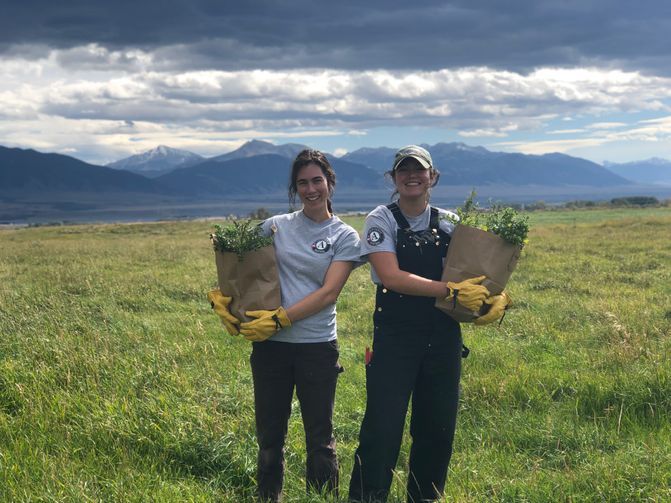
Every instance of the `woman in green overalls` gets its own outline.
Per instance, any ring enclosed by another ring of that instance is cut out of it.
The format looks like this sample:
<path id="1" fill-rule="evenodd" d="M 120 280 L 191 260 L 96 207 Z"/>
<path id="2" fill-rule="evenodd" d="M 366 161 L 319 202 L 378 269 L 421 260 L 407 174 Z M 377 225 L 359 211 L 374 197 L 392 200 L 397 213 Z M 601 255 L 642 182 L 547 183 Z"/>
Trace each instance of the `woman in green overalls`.
<path id="1" fill-rule="evenodd" d="M 430 189 L 437 183 L 439 176 L 429 153 L 421 147 L 412 145 L 398 150 L 390 174 L 398 196 L 394 203 L 374 209 L 366 218 L 362 251 L 371 264 L 372 279 L 377 285 L 374 325 L 373 355 L 366 367 L 367 403 L 354 462 L 349 491 L 350 501 L 386 501 L 400 449 L 406 413 L 412 397 L 410 434 L 412 438 L 407 487 L 407 502 L 431 501 L 441 497 L 444 489 L 456 424 L 463 345 L 459 323 L 433 306 L 437 297 L 456 298 L 457 302 L 474 311 L 486 300 L 492 307 L 480 324 L 500 318 L 507 303 L 507 295 L 496 299 L 489 298 L 489 292 L 481 283 L 484 276 L 457 283 L 444 283 L 440 279 L 453 225 L 443 218 L 450 212 L 429 206 Z"/>

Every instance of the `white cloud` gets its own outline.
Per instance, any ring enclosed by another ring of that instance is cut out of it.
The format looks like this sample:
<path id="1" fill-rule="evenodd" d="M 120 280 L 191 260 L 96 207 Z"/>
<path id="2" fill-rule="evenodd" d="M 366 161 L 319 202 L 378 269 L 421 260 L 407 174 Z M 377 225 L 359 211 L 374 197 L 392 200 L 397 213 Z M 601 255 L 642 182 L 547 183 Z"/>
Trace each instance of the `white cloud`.
<path id="1" fill-rule="evenodd" d="M 174 126 L 140 121 L 129 124 L 124 121 L 53 118 L 43 126 L 39 135 L 33 135 L 32 123 L 0 121 L 0 135 L 3 139 L 2 145 L 13 147 L 28 147 L 47 152 L 67 153 L 94 163 L 105 164 L 123 157 L 143 152 L 153 148 L 160 144 L 167 144 L 172 147 L 195 151 L 205 156 L 217 155 L 237 148 L 246 141 L 256 139 L 291 141 L 297 138 L 339 136 L 346 135 L 345 131 L 340 130 L 274 131 L 268 131 L 251 127 L 247 128 L 242 124 L 230 131 L 222 130 L 217 131 L 214 126 L 210 127 Z"/>
<path id="2" fill-rule="evenodd" d="M 586 132 L 586 129 L 566 129 L 562 130 L 555 130 L 547 131 L 547 134 L 555 135 L 564 134 L 575 134 L 582 133 Z"/>
<path id="3" fill-rule="evenodd" d="M 657 126 L 664 130 L 668 131 L 671 126 L 671 116 L 662 117 L 653 119 L 644 120 L 640 121 L 640 124 L 650 124 L 654 126 Z"/>
<path id="4" fill-rule="evenodd" d="M 141 71 L 154 64 L 154 58 L 150 53 L 138 49 L 120 50 L 110 50 L 97 44 L 93 44 L 54 51 L 50 55 L 60 67 L 73 71 L 106 71 L 115 70 L 127 72 L 132 71 Z"/>
<path id="5" fill-rule="evenodd" d="M 613 145 L 620 147 L 626 143 L 637 144 L 637 148 L 641 150 L 641 145 L 652 144 L 671 145 L 671 116 L 648 120 L 644 120 L 629 126 L 623 123 L 607 123 L 613 124 L 613 128 L 595 127 L 596 123 L 590 126 L 591 131 L 585 130 L 572 130 L 576 133 L 585 132 L 588 136 L 558 140 L 521 141 L 499 142 L 494 145 L 499 147 L 528 154 L 539 154 L 551 152 L 573 153 L 577 154 L 588 149 Z M 563 131 L 554 131 L 550 133 L 558 134 Z"/>
<path id="6" fill-rule="evenodd" d="M 522 153 L 539 155 L 551 152 L 560 152 L 565 153 L 575 149 L 600 146 L 609 141 L 604 138 L 582 138 L 580 139 L 553 140 L 518 142 L 497 142 L 496 146 Z"/>
<path id="7" fill-rule="evenodd" d="M 470 137 L 506 137 L 509 133 L 517 130 L 518 126 L 515 124 L 510 124 L 496 129 L 474 129 L 466 131 L 460 131 L 458 134 L 463 137 L 469 138 Z"/>
<path id="8" fill-rule="evenodd" d="M 488 137 L 499 138 L 542 129 L 549 120 L 632 112 L 669 110 L 667 103 L 671 98 L 671 79 L 615 70 L 546 68 L 523 74 L 480 67 L 407 73 L 388 71 L 301 70 L 195 71 L 162 71 L 153 54 L 137 50 L 111 51 L 92 44 L 64 51 L 53 51 L 41 59 L 23 60 L 17 57 L 0 59 L 0 133 L 6 142 L 45 147 L 99 150 L 101 158 L 163 143 L 206 153 L 219 153 L 228 145 L 254 137 L 287 138 L 365 134 L 372 128 L 409 126 L 457 131 L 464 138 Z M 669 137 L 669 121 L 649 122 L 630 127 L 621 122 L 600 120 L 582 129 L 554 130 L 550 134 L 580 134 L 589 129 L 595 137 L 533 143 L 530 149 L 553 148 L 569 149 L 582 144 L 604 143 L 630 137 L 652 140 Z"/>
<path id="9" fill-rule="evenodd" d="M 594 123 L 586 126 L 587 128 L 592 129 L 613 129 L 622 128 L 628 126 L 628 124 L 620 122 L 597 122 L 599 123 Z"/>

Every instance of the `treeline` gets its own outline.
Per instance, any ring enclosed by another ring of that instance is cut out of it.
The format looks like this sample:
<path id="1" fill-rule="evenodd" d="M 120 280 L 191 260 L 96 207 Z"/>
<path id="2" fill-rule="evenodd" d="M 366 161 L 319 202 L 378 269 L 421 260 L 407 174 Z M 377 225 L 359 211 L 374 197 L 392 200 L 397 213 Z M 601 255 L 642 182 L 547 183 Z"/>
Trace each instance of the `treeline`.
<path id="1" fill-rule="evenodd" d="M 529 211 L 560 209 L 602 208 L 635 207 L 671 207 L 671 199 L 660 200 L 656 197 L 644 196 L 629 196 L 627 197 L 621 197 L 603 201 L 585 200 L 575 200 L 557 204 L 551 204 L 541 200 L 530 203 L 511 203 L 506 205 L 518 210 Z"/>

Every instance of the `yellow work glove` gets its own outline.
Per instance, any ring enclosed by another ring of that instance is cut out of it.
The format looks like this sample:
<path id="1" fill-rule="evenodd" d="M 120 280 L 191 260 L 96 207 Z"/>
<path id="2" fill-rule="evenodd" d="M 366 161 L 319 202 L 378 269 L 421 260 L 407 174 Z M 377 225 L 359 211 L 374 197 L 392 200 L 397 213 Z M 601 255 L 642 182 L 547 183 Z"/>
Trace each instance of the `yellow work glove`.
<path id="1" fill-rule="evenodd" d="M 478 277 L 467 279 L 458 283 L 452 282 L 447 282 L 448 293 L 446 300 L 454 299 L 455 307 L 457 302 L 471 311 L 478 311 L 481 307 L 486 298 L 490 296 L 489 290 L 484 286 L 480 284 L 487 277 L 483 275 Z"/>
<path id="2" fill-rule="evenodd" d="M 499 319 L 502 319 L 505 313 L 512 301 L 508 293 L 504 291 L 500 294 L 488 297 L 484 302 L 491 305 L 491 307 L 485 315 L 479 317 L 474 320 L 474 325 L 483 325 L 491 323 Z"/>
<path id="3" fill-rule="evenodd" d="M 248 341 L 259 342 L 264 341 L 273 335 L 282 328 L 286 328 L 291 326 L 291 322 L 287 315 L 286 311 L 282 306 L 277 309 L 272 311 L 263 310 L 253 311 L 246 311 L 245 315 L 256 319 L 246 322 L 241 323 L 240 328 L 240 332 Z"/>
<path id="4" fill-rule="evenodd" d="M 229 312 L 228 306 L 232 300 L 232 297 L 224 296 L 219 289 L 209 291 L 207 295 L 212 307 L 220 318 L 227 331 L 230 335 L 234 336 L 239 334 L 238 326 L 241 322 Z"/>

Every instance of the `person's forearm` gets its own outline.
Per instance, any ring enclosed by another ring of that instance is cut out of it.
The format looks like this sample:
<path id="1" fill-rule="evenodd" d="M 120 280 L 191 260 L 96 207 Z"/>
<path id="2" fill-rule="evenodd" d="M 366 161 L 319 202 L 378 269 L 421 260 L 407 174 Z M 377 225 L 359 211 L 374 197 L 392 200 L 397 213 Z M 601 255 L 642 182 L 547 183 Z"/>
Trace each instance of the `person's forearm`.
<path id="1" fill-rule="evenodd" d="M 295 304 L 286 309 L 287 314 L 292 323 L 299 320 L 306 318 L 326 308 L 327 306 L 336 302 L 339 292 L 335 292 L 327 288 L 323 287 L 313 292 Z"/>
<path id="2" fill-rule="evenodd" d="M 431 297 L 444 298 L 449 294 L 445 283 L 440 281 L 436 281 L 413 274 L 399 269 L 395 274 L 387 274 L 382 281 L 384 287 L 400 294 Z"/>

